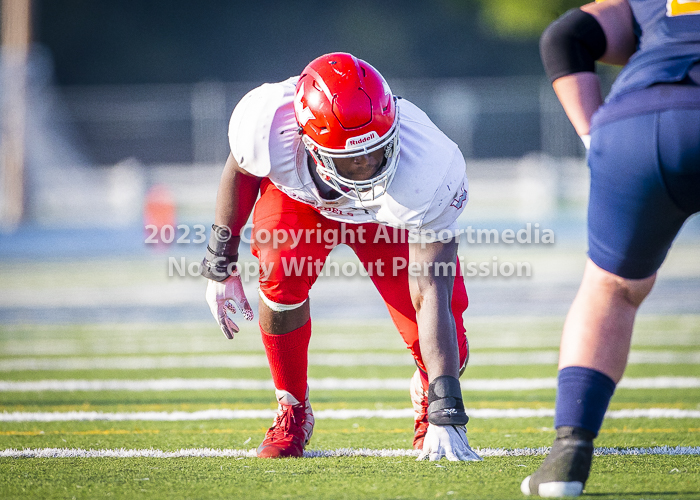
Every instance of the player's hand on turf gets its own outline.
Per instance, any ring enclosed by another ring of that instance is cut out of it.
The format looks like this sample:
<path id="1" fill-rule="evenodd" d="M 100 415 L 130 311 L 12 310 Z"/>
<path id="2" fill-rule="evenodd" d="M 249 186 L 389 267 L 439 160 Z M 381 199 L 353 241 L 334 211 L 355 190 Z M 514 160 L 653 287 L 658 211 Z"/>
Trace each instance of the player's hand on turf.
<path id="1" fill-rule="evenodd" d="M 213 315 L 225 336 L 229 339 L 233 339 L 239 328 L 231 317 L 238 309 L 246 320 L 250 321 L 254 318 L 254 314 L 245 295 L 238 269 L 234 271 L 226 280 L 219 282 L 208 280 L 208 284 L 206 292 L 206 300 Z"/>
<path id="2" fill-rule="evenodd" d="M 448 425 L 444 426 L 429 424 L 425 437 L 422 451 L 417 460 L 423 460 L 427 458 L 431 461 L 437 461 L 444 457 L 451 461 L 479 461 L 483 460 L 470 448 L 466 434 L 466 428 L 461 425 Z"/>

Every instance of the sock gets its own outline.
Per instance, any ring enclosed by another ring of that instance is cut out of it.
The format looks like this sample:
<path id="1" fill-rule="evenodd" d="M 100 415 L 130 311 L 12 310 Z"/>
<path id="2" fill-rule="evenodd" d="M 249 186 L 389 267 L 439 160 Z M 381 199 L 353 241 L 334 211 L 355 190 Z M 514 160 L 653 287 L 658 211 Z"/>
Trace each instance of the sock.
<path id="1" fill-rule="evenodd" d="M 582 367 L 572 366 L 559 370 L 555 415 L 555 429 L 563 426 L 584 428 L 597 436 L 616 385 L 611 378 L 604 374 L 595 370 Z"/>
<path id="2" fill-rule="evenodd" d="M 311 334 L 311 319 L 307 323 L 297 329 L 282 335 L 273 335 L 266 332 L 261 327 L 262 339 L 266 352 L 274 385 L 279 390 L 285 390 L 291 393 L 301 404 L 305 400 L 307 385 L 308 347 Z"/>

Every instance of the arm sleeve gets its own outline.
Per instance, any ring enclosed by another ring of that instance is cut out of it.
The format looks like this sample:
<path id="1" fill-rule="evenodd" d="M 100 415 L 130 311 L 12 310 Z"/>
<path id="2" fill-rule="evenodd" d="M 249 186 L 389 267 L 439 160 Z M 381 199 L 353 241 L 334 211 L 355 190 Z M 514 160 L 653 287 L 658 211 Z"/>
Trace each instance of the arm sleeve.
<path id="1" fill-rule="evenodd" d="M 594 16 L 577 8 L 568 11 L 545 29 L 540 40 L 540 49 L 541 57 L 546 74 L 552 82 L 561 77 L 580 72 L 595 72 L 595 61 L 599 59 L 605 54 L 607 42 L 604 31 Z"/>

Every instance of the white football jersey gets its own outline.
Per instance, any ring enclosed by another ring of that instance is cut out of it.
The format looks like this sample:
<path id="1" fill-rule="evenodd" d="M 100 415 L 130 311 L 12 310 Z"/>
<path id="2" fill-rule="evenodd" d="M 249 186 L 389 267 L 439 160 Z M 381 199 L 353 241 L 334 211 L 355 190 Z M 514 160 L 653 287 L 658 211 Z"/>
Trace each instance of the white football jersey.
<path id="1" fill-rule="evenodd" d="M 457 145 L 436 127 L 423 111 L 405 99 L 398 99 L 400 126 L 399 136 L 400 150 L 397 171 L 386 193 L 371 201 L 351 199 L 343 196 L 332 200 L 324 199 L 319 192 L 307 164 L 307 154 L 298 131 L 293 102 L 298 76 L 279 83 L 265 84 L 249 92 L 234 109 L 229 126 L 229 140 L 232 154 L 240 167 L 253 175 L 267 177 L 282 191 L 292 198 L 313 207 L 328 218 L 347 223 L 361 223 L 374 222 L 415 232 L 450 230 L 456 229 L 456 220 L 468 201 L 468 183 L 464 159 Z"/>

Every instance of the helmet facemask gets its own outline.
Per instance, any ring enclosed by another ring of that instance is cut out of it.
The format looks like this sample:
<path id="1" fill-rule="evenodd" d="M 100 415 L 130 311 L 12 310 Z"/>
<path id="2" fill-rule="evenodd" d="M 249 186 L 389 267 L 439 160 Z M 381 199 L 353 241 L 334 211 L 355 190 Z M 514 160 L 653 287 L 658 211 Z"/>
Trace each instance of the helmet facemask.
<path id="1" fill-rule="evenodd" d="M 356 201 L 372 201 L 386 193 L 396 171 L 400 152 L 399 135 L 399 120 L 397 107 L 397 115 L 393 127 L 382 137 L 367 142 L 360 146 L 342 149 L 329 149 L 318 144 L 305 133 L 302 137 L 304 144 L 314 160 L 318 174 L 325 183 L 343 196 Z M 384 163 L 379 170 L 372 178 L 365 180 L 354 180 L 344 177 L 338 173 L 333 158 L 350 158 L 371 153 L 384 148 Z"/>

